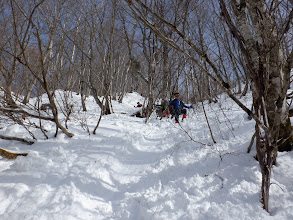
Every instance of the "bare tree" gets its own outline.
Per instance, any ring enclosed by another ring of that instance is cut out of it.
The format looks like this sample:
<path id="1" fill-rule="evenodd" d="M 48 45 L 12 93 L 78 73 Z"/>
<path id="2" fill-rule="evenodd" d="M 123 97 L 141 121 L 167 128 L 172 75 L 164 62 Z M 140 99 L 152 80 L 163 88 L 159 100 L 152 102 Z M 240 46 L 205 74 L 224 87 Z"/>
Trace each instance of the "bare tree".
<path id="1" fill-rule="evenodd" d="M 251 87 L 253 94 L 253 105 L 258 118 L 262 120 L 267 129 L 262 133 L 260 126 L 256 123 L 256 140 L 257 156 L 260 166 L 263 178 L 262 183 L 262 201 L 265 209 L 268 210 L 269 193 L 271 172 L 272 166 L 276 161 L 277 153 L 278 148 L 289 147 L 290 151 L 293 140 L 291 136 L 291 126 L 288 116 L 288 107 L 286 103 L 286 95 L 289 87 L 291 66 L 293 54 L 293 50 L 286 58 L 284 54 L 282 42 L 286 33 L 289 29 L 290 22 L 293 16 L 293 11 L 292 9 L 284 25 L 277 26 L 278 22 L 275 14 L 273 8 L 278 7 L 277 3 L 272 2 L 272 8 L 268 7 L 265 1 L 240 1 L 240 5 L 235 2 L 231 2 L 231 12 L 229 13 L 225 2 L 222 0 L 220 2 L 222 12 L 227 24 L 237 40 L 246 60 L 248 71 L 246 73 L 251 81 Z M 281 144 L 285 140 L 287 141 L 287 146 Z M 232 14 L 235 18 L 235 23 L 231 18 Z M 285 130 L 289 131 L 289 137 L 287 132 L 281 132 Z"/>
<path id="2" fill-rule="evenodd" d="M 34 17 L 34 13 L 38 13 L 38 7 L 45 2 L 41 1 L 37 4 L 32 6 L 31 14 L 28 14 L 22 6 L 16 1 L 11 1 L 11 9 L 13 13 L 14 29 L 17 30 L 19 25 L 16 21 L 16 11 L 18 11 L 21 15 L 25 19 L 27 24 L 25 34 L 21 35 L 16 34 L 18 44 L 20 48 L 20 53 L 16 56 L 12 56 L 17 59 L 19 63 L 29 70 L 32 75 L 37 78 L 38 81 L 46 93 L 48 97 L 51 107 L 54 119 L 56 126 L 56 136 L 59 128 L 68 136 L 72 138 L 73 134 L 67 131 L 61 124 L 58 118 L 58 110 L 54 98 L 54 92 L 52 91 L 53 87 L 49 83 L 49 77 L 54 77 L 48 74 L 52 72 L 50 72 L 50 59 L 52 59 L 52 50 L 55 37 L 55 33 L 57 29 L 57 23 L 49 27 L 48 40 L 44 40 L 41 33 L 41 17 L 39 16 Z M 37 46 L 39 58 L 39 69 L 33 69 L 33 67 L 29 61 L 27 52 L 26 50 L 31 39 L 32 38 L 28 38 L 28 34 L 32 29 L 34 32 L 34 36 L 38 46 Z"/>

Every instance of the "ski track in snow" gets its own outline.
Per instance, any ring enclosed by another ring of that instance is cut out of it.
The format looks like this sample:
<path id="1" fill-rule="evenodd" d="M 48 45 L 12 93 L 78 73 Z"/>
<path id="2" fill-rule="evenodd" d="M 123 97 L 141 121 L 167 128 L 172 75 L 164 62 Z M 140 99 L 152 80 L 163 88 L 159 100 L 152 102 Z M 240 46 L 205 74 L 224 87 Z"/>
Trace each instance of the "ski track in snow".
<path id="1" fill-rule="evenodd" d="M 273 168 L 270 204 L 271 214 L 266 213 L 261 207 L 260 198 L 261 175 L 257 163 L 253 157 L 255 149 L 249 154 L 245 153 L 253 132 L 254 122 L 246 119 L 246 115 L 223 95 L 220 104 L 206 104 L 207 113 L 217 144 L 203 145 L 193 142 L 183 130 L 170 119 L 156 120 L 154 114 L 146 125 L 143 119 L 128 116 L 137 109 L 133 107 L 137 101 L 143 102 L 142 97 L 135 93 L 125 96 L 122 104 L 113 101 L 115 114 L 104 116 L 95 136 L 80 128 L 82 123 L 87 124 L 91 132 L 95 126 L 99 114 L 99 110 L 91 97 L 87 100 L 88 112 L 84 113 L 80 112 L 79 97 L 74 95 L 75 111 L 69 125 L 70 131 L 76 135 L 70 139 L 60 132 L 57 138 L 53 138 L 55 125 L 49 123 L 44 126 L 49 130 L 50 140 L 40 138 L 38 142 L 31 146 L 16 142 L 0 140 L 1 147 L 11 151 L 30 153 L 27 157 L 19 157 L 14 161 L 0 159 L 0 219 L 9 220 L 30 219 L 55 220 L 66 219 L 131 219 L 136 220 L 147 219 L 234 219 L 293 219 L 292 152 L 280 154 L 279 165 Z M 212 143 L 209 131 L 201 107 L 189 111 L 188 118 L 181 125 L 194 140 L 206 143 Z M 29 137 L 18 125 L 8 126 L 2 123 L 2 134 Z M 249 106 L 250 100 L 243 100 Z"/>

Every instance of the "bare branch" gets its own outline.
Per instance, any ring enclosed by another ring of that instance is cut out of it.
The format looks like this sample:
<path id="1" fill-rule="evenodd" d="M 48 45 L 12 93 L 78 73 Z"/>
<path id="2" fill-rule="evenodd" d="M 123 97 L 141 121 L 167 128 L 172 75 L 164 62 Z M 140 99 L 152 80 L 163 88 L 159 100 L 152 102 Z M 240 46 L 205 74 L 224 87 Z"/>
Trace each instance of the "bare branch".
<path id="1" fill-rule="evenodd" d="M 0 135 L 0 138 L 6 140 L 15 140 L 19 141 L 24 142 L 30 145 L 34 144 L 34 142 L 33 141 L 29 141 L 25 139 L 21 138 L 8 136 Z"/>
<path id="2" fill-rule="evenodd" d="M 54 118 L 50 117 L 43 116 L 39 115 L 35 115 L 28 112 L 22 109 L 18 109 L 6 108 L 0 107 L 0 111 L 3 112 L 9 113 L 9 112 L 11 113 L 12 112 L 20 114 L 22 114 L 35 118 L 46 120 L 50 121 L 55 122 Z"/>

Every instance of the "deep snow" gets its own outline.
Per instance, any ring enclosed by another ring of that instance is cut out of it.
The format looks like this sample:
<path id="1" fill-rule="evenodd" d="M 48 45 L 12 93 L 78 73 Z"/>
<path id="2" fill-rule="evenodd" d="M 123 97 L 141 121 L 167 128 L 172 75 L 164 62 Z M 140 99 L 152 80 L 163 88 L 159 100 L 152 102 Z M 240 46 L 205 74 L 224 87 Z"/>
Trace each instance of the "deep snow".
<path id="1" fill-rule="evenodd" d="M 234 219 L 293 219 L 293 187 L 292 152 L 279 154 L 278 166 L 273 167 L 270 203 L 270 215 L 263 210 L 260 201 L 261 176 L 257 162 L 254 158 L 255 148 L 250 154 L 246 153 L 254 128 L 254 122 L 249 120 L 244 112 L 223 95 L 220 102 L 216 104 L 205 104 L 208 116 L 217 144 L 213 144 L 202 109 L 198 106 L 193 110 L 189 110 L 187 119 L 180 126 L 170 119 L 157 120 L 154 114 L 146 125 L 143 119 L 129 116 L 136 110 L 135 106 L 138 101 L 143 102 L 143 98 L 136 93 L 128 93 L 121 104 L 113 100 L 114 114 L 103 117 L 96 135 L 87 133 L 87 125 L 91 132 L 96 125 L 100 111 L 91 96 L 87 100 L 87 112 L 81 112 L 79 95 L 73 94 L 71 99 L 74 104 L 74 111 L 69 124 L 69 130 L 76 135 L 70 139 L 60 132 L 57 138 L 53 138 L 55 126 L 47 121 L 45 127 L 49 132 L 50 139 L 46 141 L 39 131 L 36 132 L 39 140 L 31 146 L 13 141 L 0 140 L 0 147 L 15 152 L 29 152 L 28 157 L 19 157 L 14 161 L 0 159 L 0 219 L 6 220 L 39 219 L 43 220 L 78 219 L 131 219 L 135 220 L 150 219 Z M 3 120 L 1 127 L 1 134 L 25 137 L 30 137 L 19 125 L 7 125 Z M 243 102 L 249 107 L 251 103 L 250 98 L 243 98 Z M 206 144 L 202 145 L 193 141 L 189 138 Z M 58 97 L 63 97 L 60 90 Z M 33 98 L 30 103 L 35 104 Z"/>

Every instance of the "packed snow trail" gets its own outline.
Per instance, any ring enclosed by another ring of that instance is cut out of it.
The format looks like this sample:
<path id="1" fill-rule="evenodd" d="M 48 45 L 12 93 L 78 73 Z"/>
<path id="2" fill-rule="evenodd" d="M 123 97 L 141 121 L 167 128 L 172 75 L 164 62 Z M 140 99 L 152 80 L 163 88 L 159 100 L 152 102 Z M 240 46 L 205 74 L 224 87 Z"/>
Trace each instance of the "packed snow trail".
<path id="1" fill-rule="evenodd" d="M 88 113 L 75 111 L 75 116 L 69 123 L 70 131 L 76 135 L 70 139 L 61 133 L 54 139 L 54 126 L 48 123 L 45 129 L 50 130 L 51 138 L 47 140 L 40 140 L 32 146 L 1 140 L 0 145 L 11 151 L 29 152 L 28 157 L 19 157 L 16 161 L 0 160 L 0 219 L 8 220 L 31 219 L 86 219 L 134 219 L 252 219 L 293 219 L 292 185 L 293 174 L 290 168 L 292 162 L 292 153 L 281 153 L 280 165 L 274 169 L 271 202 L 272 216 L 263 210 L 259 201 L 261 178 L 257 162 L 253 157 L 254 152 L 247 154 L 246 150 L 253 132 L 254 123 L 248 120 L 243 112 L 227 100 L 222 100 L 223 105 L 214 104 L 206 106 L 211 126 L 218 144 L 212 144 L 209 131 L 203 114 L 199 108 L 189 112 L 188 117 L 181 125 L 184 130 L 170 119 L 156 120 L 154 115 L 146 125 L 141 118 L 130 117 L 131 112 L 138 110 L 133 107 L 141 98 L 137 93 L 126 95 L 124 104 L 114 103 L 114 114 L 103 117 L 96 135 L 91 135 L 81 128 L 81 123 L 86 123 L 91 131 L 95 127 L 99 110 L 91 99 L 87 99 Z M 2 128 L 4 134 L 25 135 L 24 131 L 17 125 Z M 204 145 L 192 141 L 190 137 L 197 141 L 208 144 Z M 284 173 L 289 171 L 290 177 Z"/>

